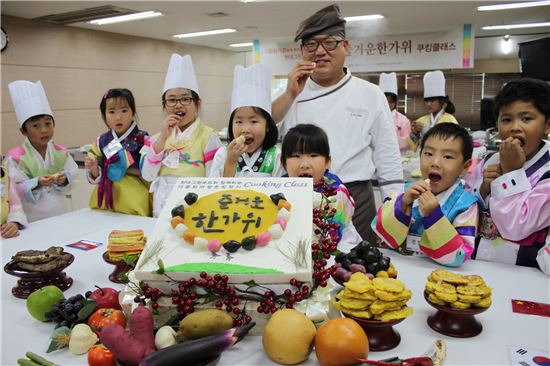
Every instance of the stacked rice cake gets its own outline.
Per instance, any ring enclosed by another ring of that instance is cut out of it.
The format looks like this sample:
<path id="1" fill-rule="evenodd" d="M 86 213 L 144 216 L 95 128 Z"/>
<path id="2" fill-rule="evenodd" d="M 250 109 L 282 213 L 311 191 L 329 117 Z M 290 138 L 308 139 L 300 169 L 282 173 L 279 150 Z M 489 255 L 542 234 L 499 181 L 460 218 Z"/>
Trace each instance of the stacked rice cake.
<path id="1" fill-rule="evenodd" d="M 114 262 L 123 262 L 127 256 L 133 260 L 138 258 L 143 250 L 147 240 L 144 234 L 143 230 L 114 230 L 109 234 L 108 241 L 107 252 L 110 260 Z"/>

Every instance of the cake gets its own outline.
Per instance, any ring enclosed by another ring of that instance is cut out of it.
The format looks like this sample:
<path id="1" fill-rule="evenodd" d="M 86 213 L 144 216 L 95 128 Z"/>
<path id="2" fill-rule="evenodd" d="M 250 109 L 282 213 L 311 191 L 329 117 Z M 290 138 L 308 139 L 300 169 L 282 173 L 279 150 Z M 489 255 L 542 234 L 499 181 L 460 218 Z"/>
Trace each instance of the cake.
<path id="1" fill-rule="evenodd" d="M 163 289 L 167 284 L 198 277 L 198 272 L 228 274 L 230 283 L 236 284 L 251 283 L 270 285 L 287 285 L 291 279 L 312 283 L 311 237 L 312 229 L 312 180 L 301 178 L 181 178 L 174 187 L 156 223 L 134 271 L 135 279 Z"/>

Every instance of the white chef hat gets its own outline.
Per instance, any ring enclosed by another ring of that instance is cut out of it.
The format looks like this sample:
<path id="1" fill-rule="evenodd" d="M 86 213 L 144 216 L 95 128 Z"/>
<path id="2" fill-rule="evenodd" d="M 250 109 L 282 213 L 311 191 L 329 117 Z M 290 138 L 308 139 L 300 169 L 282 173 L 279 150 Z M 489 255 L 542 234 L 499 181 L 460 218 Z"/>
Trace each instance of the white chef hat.
<path id="1" fill-rule="evenodd" d="M 271 72 L 270 68 L 262 64 L 256 64 L 246 68 L 239 65 L 235 66 L 234 72 L 232 96 L 231 112 L 240 107 L 247 106 L 259 107 L 271 115 Z"/>
<path id="2" fill-rule="evenodd" d="M 192 60 L 190 55 L 181 56 L 177 54 L 172 54 L 168 68 L 162 93 L 164 93 L 168 90 L 174 88 L 185 88 L 193 91 L 200 95 Z"/>
<path id="3" fill-rule="evenodd" d="M 424 90 L 424 98 L 442 97 L 446 97 L 445 86 L 445 78 L 443 72 L 439 70 L 435 70 L 437 71 L 433 71 L 427 72 L 424 76 L 423 80 Z"/>
<path id="4" fill-rule="evenodd" d="M 379 79 L 379 86 L 384 93 L 392 93 L 396 95 L 398 94 L 397 91 L 398 90 L 396 73 L 394 72 L 390 72 L 392 73 L 381 73 Z"/>
<path id="5" fill-rule="evenodd" d="M 17 120 L 22 127 L 25 121 L 34 116 L 46 114 L 53 117 L 53 114 L 43 87 L 40 80 L 35 83 L 24 80 L 18 80 L 12 82 L 7 86 L 11 97 Z"/>

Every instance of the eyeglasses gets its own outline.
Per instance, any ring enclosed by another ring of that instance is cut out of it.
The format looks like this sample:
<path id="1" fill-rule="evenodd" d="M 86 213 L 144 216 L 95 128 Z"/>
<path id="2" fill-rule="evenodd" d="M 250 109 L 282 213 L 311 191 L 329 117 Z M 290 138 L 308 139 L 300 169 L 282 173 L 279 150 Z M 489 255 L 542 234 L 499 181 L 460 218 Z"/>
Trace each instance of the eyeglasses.
<path id="1" fill-rule="evenodd" d="M 321 44 L 326 51 L 334 51 L 343 40 L 339 40 L 332 38 L 328 38 L 320 41 L 316 40 L 310 40 L 304 43 L 302 43 L 302 47 L 308 52 L 315 52 L 318 48 L 320 44 Z"/>
<path id="2" fill-rule="evenodd" d="M 178 102 L 183 106 L 185 106 L 190 105 L 193 100 L 193 98 L 189 97 L 184 97 L 180 98 L 169 98 L 164 100 L 165 105 L 170 107 L 174 107 L 176 106 Z"/>

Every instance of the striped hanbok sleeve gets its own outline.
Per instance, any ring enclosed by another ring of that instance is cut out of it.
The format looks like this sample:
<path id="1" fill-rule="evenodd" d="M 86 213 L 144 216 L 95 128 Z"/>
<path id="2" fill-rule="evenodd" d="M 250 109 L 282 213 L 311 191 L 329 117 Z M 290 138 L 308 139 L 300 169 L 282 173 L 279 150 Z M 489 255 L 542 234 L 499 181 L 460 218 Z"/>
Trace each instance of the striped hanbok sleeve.
<path id="1" fill-rule="evenodd" d="M 396 196 L 394 195 L 391 199 L 387 199 L 379 209 L 376 216 L 371 225 L 376 234 L 387 244 L 394 249 L 396 249 L 404 243 L 408 234 L 411 217 L 402 212 L 402 201 L 403 193 Z"/>
<path id="2" fill-rule="evenodd" d="M 471 257 L 474 247 L 474 243 L 478 221 L 478 206 L 475 202 L 465 211 L 457 215 L 452 223 L 443 214 L 439 206 L 435 209 L 427 216 L 423 218 L 424 231 L 420 243 L 421 250 L 435 261 L 441 264 L 449 266 L 459 266 Z"/>

